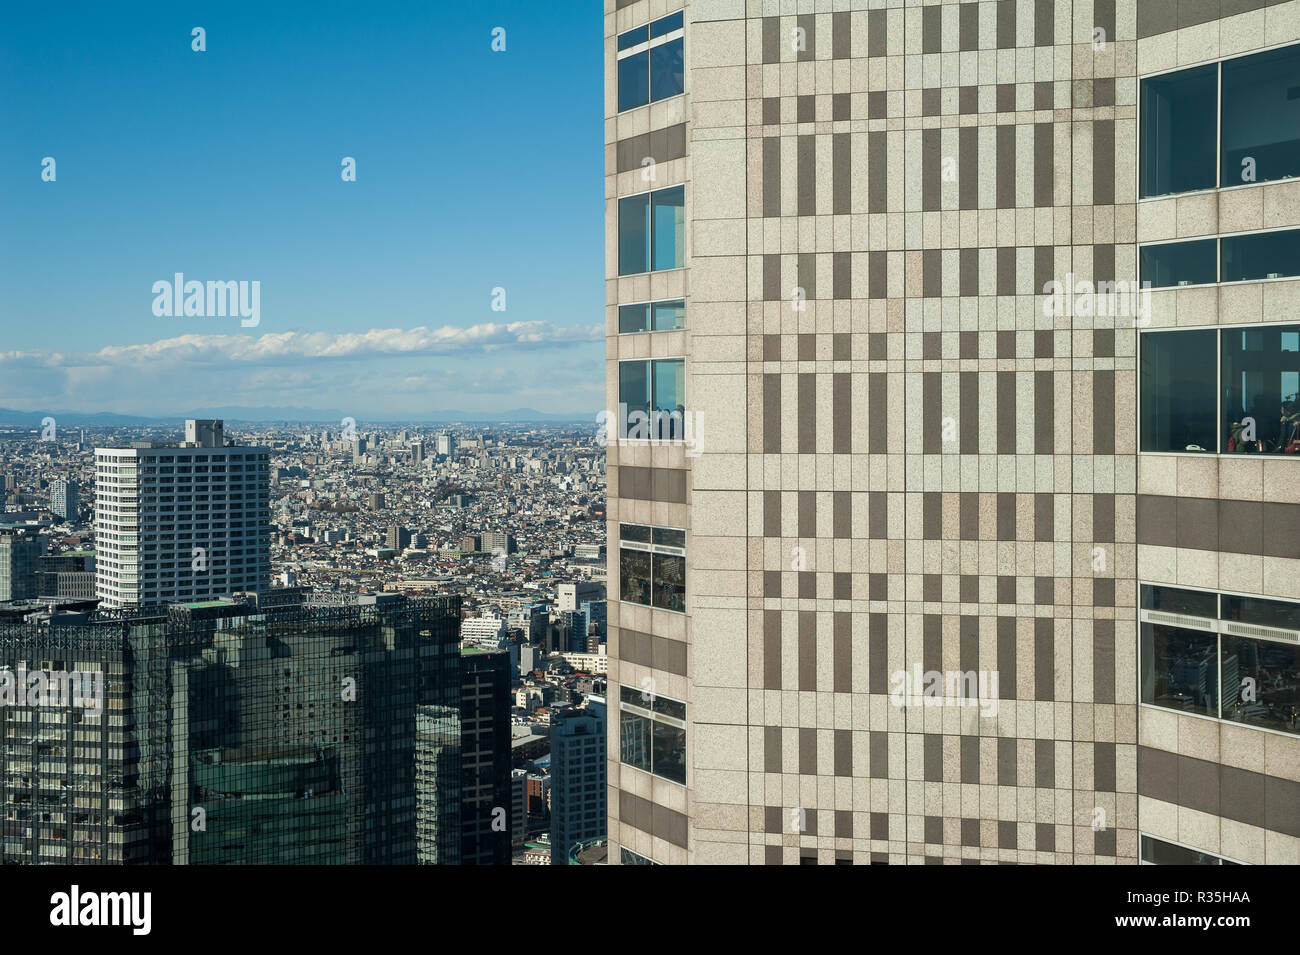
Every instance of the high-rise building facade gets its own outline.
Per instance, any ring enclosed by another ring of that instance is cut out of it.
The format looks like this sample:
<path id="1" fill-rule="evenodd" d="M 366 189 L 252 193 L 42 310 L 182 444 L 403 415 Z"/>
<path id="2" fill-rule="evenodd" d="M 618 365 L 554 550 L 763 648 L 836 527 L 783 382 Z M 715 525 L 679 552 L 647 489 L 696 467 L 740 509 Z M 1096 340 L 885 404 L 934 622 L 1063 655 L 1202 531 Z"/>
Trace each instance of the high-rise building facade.
<path id="1" fill-rule="evenodd" d="M 151 606 L 176 601 L 189 601 L 242 591 L 257 592 L 269 586 L 269 454 L 266 450 L 226 444 L 221 421 L 189 421 L 185 442 L 173 445 L 141 442 L 129 448 L 97 448 L 95 485 L 96 589 L 105 607 Z"/>
<path id="2" fill-rule="evenodd" d="M 493 554 L 499 557 L 515 553 L 516 549 L 515 537 L 507 533 L 498 531 L 484 531 L 481 536 L 481 547 L 483 552 Z"/>
<path id="3" fill-rule="evenodd" d="M 0 811 L 4 812 L 4 864 L 416 864 L 426 843 L 446 847 L 454 859 L 460 843 L 458 729 L 459 696 L 458 598 L 360 597 L 347 604 L 320 607 L 300 592 L 269 602 L 247 599 L 196 602 L 147 611 L 101 611 L 87 621 L 0 624 Z M 450 713 L 450 724 L 429 728 L 426 715 Z"/>
<path id="4" fill-rule="evenodd" d="M 44 537 L 24 529 L 0 527 L 0 601 L 23 600 L 37 595 L 37 573 L 41 556 L 45 553 L 46 541 Z"/>
<path id="5" fill-rule="evenodd" d="M 79 501 L 79 487 L 77 482 L 64 479 L 57 479 L 50 484 L 50 507 L 53 514 L 65 520 L 75 521 L 78 515 Z"/>
<path id="6" fill-rule="evenodd" d="M 506 651 L 464 647 L 461 656 L 461 701 L 460 724 L 462 846 L 459 863 L 463 865 L 510 865 L 513 796 L 511 785 L 511 655 Z"/>
<path id="7" fill-rule="evenodd" d="M 928 3 L 605 0 L 610 702 L 620 710 L 609 732 L 609 854 L 611 863 L 1300 862 L 1300 470 L 1300 253 L 1299 16 L 1290 3 L 1003 0 Z"/>
<path id="8" fill-rule="evenodd" d="M 607 771 L 605 752 L 608 721 L 605 698 L 589 695 L 583 706 L 558 711 L 553 715 L 550 735 L 551 755 L 550 767 L 551 797 L 550 831 L 552 864 L 567 865 L 570 850 L 578 843 L 605 836 L 606 830 L 606 799 Z"/>
<path id="9" fill-rule="evenodd" d="M 386 538 L 387 546 L 399 555 L 410 546 L 411 540 L 411 534 L 410 530 L 400 525 L 394 524 L 389 527 Z"/>

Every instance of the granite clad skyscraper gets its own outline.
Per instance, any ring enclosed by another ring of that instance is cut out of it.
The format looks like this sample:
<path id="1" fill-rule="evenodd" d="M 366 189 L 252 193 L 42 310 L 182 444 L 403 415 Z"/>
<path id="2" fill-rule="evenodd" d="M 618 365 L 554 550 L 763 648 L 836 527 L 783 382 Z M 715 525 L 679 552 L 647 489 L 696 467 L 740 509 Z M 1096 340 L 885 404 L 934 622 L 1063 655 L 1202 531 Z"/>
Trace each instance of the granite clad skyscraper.
<path id="1" fill-rule="evenodd" d="M 269 586 L 269 454 L 265 450 L 226 444 L 221 420 L 189 420 L 186 425 L 186 441 L 177 445 L 140 442 L 129 448 L 97 448 L 95 484 L 96 590 L 105 607 L 151 606 L 169 602 L 195 600 L 240 591 L 257 592 Z"/>
<path id="2" fill-rule="evenodd" d="M 1293 3 L 1004 0 L 898 3 L 731 0 L 607 0 L 605 7 L 607 387 L 610 570 L 609 858 L 612 863 L 1130 863 L 1144 861 L 1300 862 L 1300 416 L 1300 181 L 1300 17 Z M 942 690 L 938 706 L 894 692 L 927 673 L 986 679 L 987 700 Z"/>

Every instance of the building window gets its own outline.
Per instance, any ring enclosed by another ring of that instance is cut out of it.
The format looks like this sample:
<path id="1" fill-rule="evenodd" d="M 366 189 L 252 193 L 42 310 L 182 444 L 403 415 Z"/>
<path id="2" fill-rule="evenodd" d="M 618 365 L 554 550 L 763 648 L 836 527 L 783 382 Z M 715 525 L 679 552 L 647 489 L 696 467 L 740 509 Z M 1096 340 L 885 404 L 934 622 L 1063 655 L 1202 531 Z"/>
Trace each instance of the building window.
<path id="1" fill-rule="evenodd" d="M 685 556 L 685 531 L 678 529 L 626 524 L 620 524 L 620 600 L 681 613 L 686 611 Z"/>
<path id="2" fill-rule="evenodd" d="M 617 36 L 617 64 L 618 112 L 624 111 L 682 94 L 684 90 L 684 14 L 679 12 Z"/>
<path id="3" fill-rule="evenodd" d="M 1300 456 L 1300 324 L 1241 328 L 1145 332 L 1141 335 L 1139 379 L 1141 450 L 1147 452 L 1265 453 Z"/>
<path id="4" fill-rule="evenodd" d="M 685 242 L 684 186 L 669 188 L 619 199 L 618 213 L 619 275 L 628 275 L 683 267 Z"/>
<path id="5" fill-rule="evenodd" d="M 640 412 L 648 417 L 651 410 L 668 414 L 684 412 L 685 408 L 684 358 L 624 361 L 619 363 L 619 402 L 626 407 L 627 413 Z"/>
<path id="6" fill-rule="evenodd" d="M 1300 230 L 1291 229 L 1229 236 L 1221 238 L 1221 282 L 1250 281 L 1300 276 Z"/>
<path id="7" fill-rule="evenodd" d="M 1223 429 L 1227 436 L 1225 452 L 1300 454 L 1300 325 L 1224 330 L 1222 336 Z"/>
<path id="8" fill-rule="evenodd" d="M 1218 650 L 1216 633 L 1144 622 L 1141 628 L 1141 652 L 1145 664 L 1142 670 L 1142 702 L 1176 710 L 1210 716 L 1219 716 L 1219 700 L 1217 662 Z"/>
<path id="9" fill-rule="evenodd" d="M 1300 44 L 1225 61 L 1222 65 L 1222 186 L 1230 186 L 1252 181 L 1265 182 L 1300 175 Z"/>
<path id="10" fill-rule="evenodd" d="M 620 691 L 620 762 L 683 785 L 686 781 L 686 704 L 635 687 L 621 686 Z"/>
<path id="11" fill-rule="evenodd" d="M 672 300 L 659 302 L 625 305 L 619 306 L 619 330 L 620 334 L 684 329 L 685 325 L 685 304 L 683 300 Z"/>
<path id="12" fill-rule="evenodd" d="M 1222 237 L 1142 245 L 1139 250 L 1139 275 L 1144 287 L 1160 288 L 1300 277 L 1300 230 L 1288 229 L 1263 232 L 1228 235 Z"/>
<path id="13" fill-rule="evenodd" d="M 1238 863 L 1214 854 L 1182 846 L 1145 835 L 1140 835 L 1140 863 L 1156 865 L 1240 865 Z"/>
<path id="14" fill-rule="evenodd" d="M 1212 64 L 1142 80 L 1140 148 L 1141 198 L 1215 187 L 1216 159 L 1215 152 L 1218 67 Z"/>
<path id="15" fill-rule="evenodd" d="M 1153 288 L 1209 284 L 1218 281 L 1217 239 L 1206 239 L 1184 242 L 1172 242 L 1140 246 L 1140 280 Z"/>
<path id="16" fill-rule="evenodd" d="M 1140 351 L 1140 401 L 1141 449 L 1146 452 L 1214 451 L 1216 426 L 1216 377 L 1215 330 L 1195 330 L 1142 334 Z"/>
<path id="17" fill-rule="evenodd" d="M 620 847 L 620 863 L 624 865 L 659 865 L 655 861 L 632 851 L 624 847 Z"/>
<path id="18" fill-rule="evenodd" d="M 1140 678 L 1142 703 L 1288 733 L 1300 735 L 1300 603 L 1253 596 L 1222 594 L 1143 584 L 1140 592 Z"/>
<path id="19" fill-rule="evenodd" d="M 1139 187 L 1142 198 L 1257 182 L 1275 181 L 1300 175 L 1300 99 L 1296 79 L 1300 74 L 1300 44 L 1231 59 L 1219 63 L 1172 72 L 1141 80 L 1141 110 Z"/>

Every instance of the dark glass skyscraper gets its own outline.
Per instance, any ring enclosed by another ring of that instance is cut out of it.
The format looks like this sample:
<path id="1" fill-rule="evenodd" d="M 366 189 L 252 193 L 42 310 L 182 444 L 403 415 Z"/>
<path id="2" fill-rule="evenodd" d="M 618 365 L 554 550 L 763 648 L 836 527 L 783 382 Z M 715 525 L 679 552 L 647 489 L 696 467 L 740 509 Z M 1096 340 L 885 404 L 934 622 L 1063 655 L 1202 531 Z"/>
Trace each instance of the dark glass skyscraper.
<path id="1" fill-rule="evenodd" d="M 459 838 L 454 802 L 417 799 L 417 742 L 423 714 L 460 708 L 459 598 L 361 597 L 349 605 L 317 606 L 307 594 L 288 593 L 260 603 L 252 597 L 180 605 L 140 614 L 102 612 L 80 625 L 24 624 L 0 628 L 0 780 L 4 817 L 4 863 L 351 864 L 414 864 L 417 860 L 417 827 Z M 431 770 L 445 793 L 456 791 L 459 763 L 445 758 Z M 74 688 L 71 694 L 30 692 L 40 686 Z"/>
<path id="2" fill-rule="evenodd" d="M 510 655 L 506 652 L 467 648 L 462 651 L 461 730 L 462 792 L 462 833 L 461 864 L 486 864 L 509 865 L 511 857 L 511 804 Z"/>

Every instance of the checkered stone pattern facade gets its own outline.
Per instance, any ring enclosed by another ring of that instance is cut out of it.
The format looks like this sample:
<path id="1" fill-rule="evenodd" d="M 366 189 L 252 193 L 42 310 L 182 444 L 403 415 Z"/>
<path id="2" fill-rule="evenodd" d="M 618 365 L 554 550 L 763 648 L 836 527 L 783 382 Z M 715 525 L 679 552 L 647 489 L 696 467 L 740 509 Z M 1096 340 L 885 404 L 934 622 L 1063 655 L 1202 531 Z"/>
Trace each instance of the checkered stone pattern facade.
<path id="1" fill-rule="evenodd" d="M 1298 5 L 1222 0 L 1207 19 L 1185 2 L 1138 3 L 1133 0 L 985 0 L 946 3 L 819 0 L 690 0 L 686 5 L 686 95 L 619 115 L 613 93 L 616 34 L 684 7 L 681 0 L 606 0 L 608 400 L 617 407 L 618 360 L 685 355 L 688 405 L 707 420 L 702 454 L 687 457 L 680 448 L 609 447 L 611 697 L 646 678 L 689 707 L 687 786 L 678 786 L 619 763 L 617 719 L 610 729 L 610 842 L 664 863 L 1131 864 L 1138 860 L 1140 742 L 1181 758 L 1219 759 L 1206 740 L 1184 753 L 1175 727 L 1144 741 L 1137 682 L 1137 580 L 1178 582 L 1179 549 L 1138 543 L 1144 479 L 1136 447 L 1138 331 L 1131 316 L 1046 314 L 1042 290 L 1049 281 L 1134 281 L 1145 235 L 1203 235 L 1204 200 L 1136 201 L 1138 76 L 1227 54 L 1218 32 L 1248 51 L 1300 29 Z M 617 198 L 648 189 L 628 153 L 682 123 L 684 154 L 656 164 L 656 186 L 686 184 L 687 268 L 619 279 Z M 682 616 L 616 602 L 620 520 L 688 528 L 688 614 Z M 996 716 L 972 706 L 898 706 L 890 699 L 897 673 L 921 670 L 998 673 Z M 619 336 L 617 304 L 682 295 L 688 303 L 685 331 Z M 621 495 L 622 468 L 685 469 L 681 501 Z M 1204 321 L 1220 304 L 1157 293 L 1153 322 Z M 1258 214 L 1296 215 L 1295 195 L 1285 183 L 1257 189 Z M 1175 798 L 1151 805 L 1172 840 L 1187 809 Z M 653 641 L 686 648 L 680 673 L 657 669 Z M 1196 487 L 1217 499 L 1220 460 Z M 1164 471 L 1147 495 L 1176 493 Z M 1264 463 L 1254 493 L 1266 501 Z"/>

